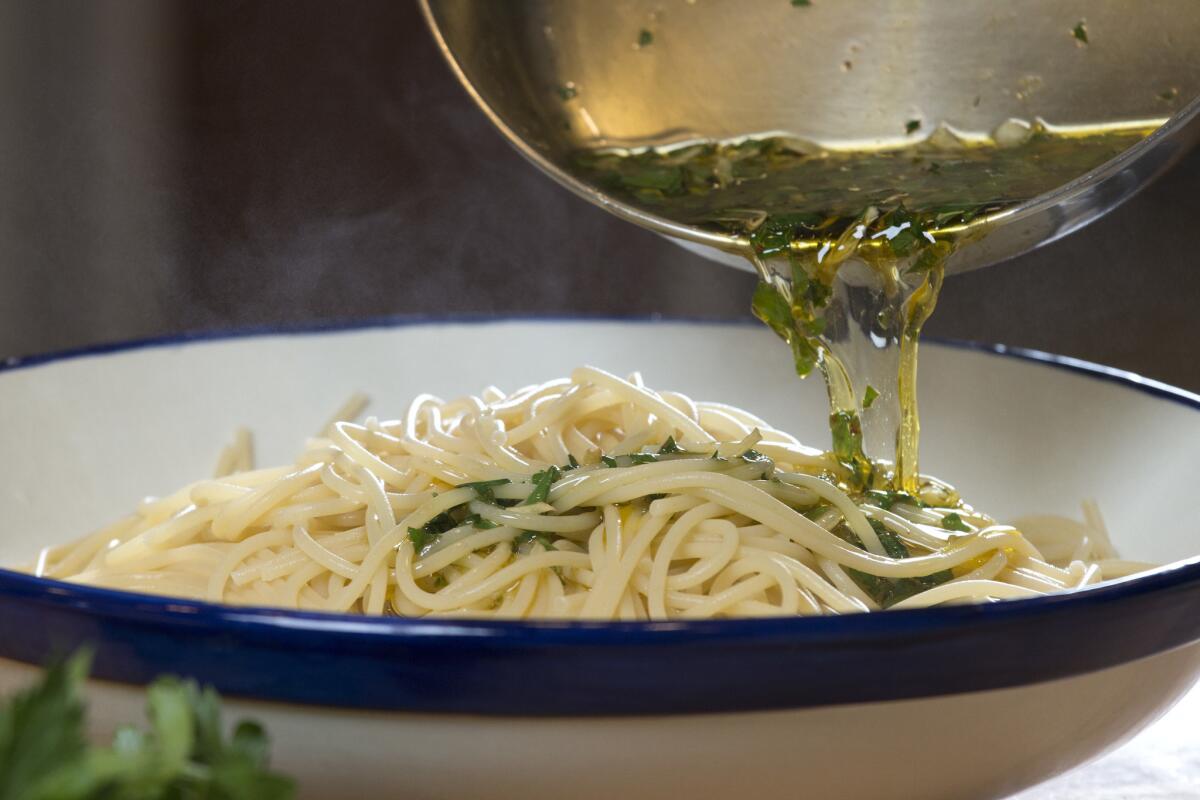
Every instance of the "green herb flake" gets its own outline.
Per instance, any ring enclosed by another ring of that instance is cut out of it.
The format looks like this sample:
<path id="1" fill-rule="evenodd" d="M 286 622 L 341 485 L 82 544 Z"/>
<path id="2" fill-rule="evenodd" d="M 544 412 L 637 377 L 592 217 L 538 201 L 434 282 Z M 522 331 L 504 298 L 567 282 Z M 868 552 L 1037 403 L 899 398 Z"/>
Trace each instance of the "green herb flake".
<path id="1" fill-rule="evenodd" d="M 684 450 L 678 446 L 673 436 L 668 436 L 668 437 L 662 446 L 658 449 L 658 454 L 663 455 L 684 453 Z"/>
<path id="2" fill-rule="evenodd" d="M 1159 99 L 1165 102 L 1173 102 L 1177 100 L 1179 96 L 1179 90 L 1173 87 L 1164 91 L 1160 92 L 1157 96 Z"/>
<path id="3" fill-rule="evenodd" d="M 569 454 L 567 464 L 559 469 L 564 472 L 574 470 L 579 468 L 580 464 L 573 454 Z"/>
<path id="4" fill-rule="evenodd" d="M 879 393 L 872 385 L 867 385 L 862 402 L 862 407 L 864 410 L 870 408 L 874 402 L 879 397 Z"/>
<path id="5" fill-rule="evenodd" d="M 897 228 L 905 222 L 909 223 L 907 227 L 899 230 L 887 240 L 894 254 L 903 257 L 912 254 L 915 248 L 927 241 L 924 237 L 924 230 L 917 221 L 907 216 L 897 214 L 896 218 Z"/>
<path id="6" fill-rule="evenodd" d="M 812 3 L 811 0 L 791 0 L 791 5 L 794 7 L 811 7 Z"/>
<path id="7" fill-rule="evenodd" d="M 766 282 L 759 282 L 754 291 L 752 302 L 752 310 L 755 316 L 772 328 L 776 333 L 786 340 L 791 337 L 793 323 L 790 305 L 787 300 L 777 288 Z"/>
<path id="8" fill-rule="evenodd" d="M 816 337 L 824 334 L 826 327 L 826 320 L 823 318 L 813 318 L 815 319 L 805 321 L 802 326 L 805 332 L 810 336 Z"/>
<path id="9" fill-rule="evenodd" d="M 870 504 L 886 510 L 890 509 L 893 501 L 890 493 L 878 490 L 869 490 L 863 494 L 863 500 Z"/>
<path id="10" fill-rule="evenodd" d="M 905 492 L 893 491 L 869 490 L 863 494 L 863 499 L 869 503 L 885 510 L 890 510 L 896 503 L 902 503 L 919 508 L 928 507 L 923 501 Z"/>
<path id="11" fill-rule="evenodd" d="M 752 448 L 750 448 L 738 455 L 740 459 L 748 463 L 773 463 L 770 458 L 758 451 Z"/>
<path id="12" fill-rule="evenodd" d="M 949 513 L 944 516 L 941 521 L 941 527 L 947 530 L 970 533 L 971 529 L 962 519 L 960 515 L 956 513 Z"/>
<path id="13" fill-rule="evenodd" d="M 627 188 L 634 190 L 650 190 L 660 192 L 664 195 L 673 196 L 685 193 L 685 185 L 684 172 L 682 167 L 670 165 L 644 165 L 640 167 L 621 174 L 620 181 Z"/>
<path id="14" fill-rule="evenodd" d="M 474 490 L 480 499 L 486 502 L 495 502 L 494 490 L 496 487 L 509 484 L 511 481 L 506 478 L 499 478 L 499 479 L 471 482 L 460 484 L 455 488 L 469 488 Z"/>
<path id="15" fill-rule="evenodd" d="M 443 512 L 432 519 L 424 526 L 425 530 L 432 534 L 439 534 L 457 527 L 459 523 L 449 512 Z M 465 506 L 459 506 L 458 508 L 465 508 Z"/>
<path id="16" fill-rule="evenodd" d="M 631 465 L 640 465 L 644 464 L 655 463 L 659 460 L 657 454 L 647 453 L 634 453 L 627 456 Z"/>
<path id="17" fill-rule="evenodd" d="M 892 559 L 905 559 L 911 556 L 907 547 L 900 538 L 883 523 L 875 519 L 868 519 L 869 523 L 879 538 L 886 554 Z"/>
<path id="18" fill-rule="evenodd" d="M 905 130 L 906 134 L 911 134 L 917 131 L 921 126 L 920 120 L 916 119 L 909 119 L 905 125 Z"/>
<path id="19" fill-rule="evenodd" d="M 562 476 L 557 466 L 552 466 L 536 473 L 532 477 L 534 488 L 528 497 L 523 501 L 522 505 L 532 505 L 545 502 L 548 496 L 552 484 Z"/>
<path id="20" fill-rule="evenodd" d="M 610 468 L 615 468 L 619 465 L 615 458 L 609 456 L 603 455 L 600 458 L 601 462 L 606 466 Z"/>
<path id="21" fill-rule="evenodd" d="M 1072 30 L 1072 34 L 1077 41 L 1085 45 L 1089 44 L 1089 39 L 1086 25 L 1084 20 L 1079 20 Z"/>
<path id="22" fill-rule="evenodd" d="M 557 87 L 556 91 L 560 99 L 565 102 L 573 99 L 578 96 L 578 91 L 576 87 L 573 83 L 567 83 Z"/>
<path id="23" fill-rule="evenodd" d="M 851 485 L 858 488 L 869 486 L 875 469 L 873 462 L 868 459 L 863 451 L 863 436 L 860 417 L 855 413 L 841 411 L 830 414 L 830 425 L 832 437 L 832 451 L 838 461 L 850 474 Z"/>
<path id="24" fill-rule="evenodd" d="M 953 579 L 952 571 L 946 570 L 922 577 L 894 579 L 880 577 L 851 568 L 847 570 L 848 575 L 883 608 L 887 608 L 907 598 Z M 909 558 L 911 553 L 900 537 L 878 520 L 870 518 L 869 522 L 876 533 L 885 552 L 890 558 L 897 559 Z M 832 530 L 836 535 L 857 547 L 865 549 L 860 538 L 843 523 Z"/>
<path id="25" fill-rule="evenodd" d="M 412 542 L 414 549 L 418 555 L 436 538 L 437 534 L 430 532 L 424 528 L 408 527 L 408 538 Z"/>
<path id="26" fill-rule="evenodd" d="M 554 543 L 557 537 L 550 533 L 524 530 L 513 539 L 513 549 L 515 550 L 524 545 L 541 544 L 547 551 L 554 550 Z"/>
<path id="27" fill-rule="evenodd" d="M 822 215 L 813 213 L 790 213 L 770 216 L 757 227 L 750 235 L 750 241 L 759 255 L 770 255 L 787 251 L 792 243 L 803 231 L 811 231 L 823 221 Z"/>
<path id="28" fill-rule="evenodd" d="M 654 36 L 653 32 L 647 29 L 642 29 L 639 33 L 637 41 L 637 45 L 640 49 L 646 47 L 652 44 L 654 40 Z"/>
<path id="29" fill-rule="evenodd" d="M 832 415 L 831 424 L 833 451 L 839 461 L 846 462 L 851 460 L 861 453 L 862 447 L 862 432 L 860 422 L 855 415 L 848 412 L 838 412 Z"/>
<path id="30" fill-rule="evenodd" d="M 944 263 L 953 250 L 953 246 L 948 241 L 938 241 L 935 243 L 926 245 L 906 272 L 910 274 L 918 274 L 931 272 L 940 265 Z"/>
<path id="31" fill-rule="evenodd" d="M 471 514 L 462 520 L 461 524 L 465 525 L 469 524 L 478 529 L 486 530 L 500 527 L 497 523 L 482 517 L 478 514 Z"/>

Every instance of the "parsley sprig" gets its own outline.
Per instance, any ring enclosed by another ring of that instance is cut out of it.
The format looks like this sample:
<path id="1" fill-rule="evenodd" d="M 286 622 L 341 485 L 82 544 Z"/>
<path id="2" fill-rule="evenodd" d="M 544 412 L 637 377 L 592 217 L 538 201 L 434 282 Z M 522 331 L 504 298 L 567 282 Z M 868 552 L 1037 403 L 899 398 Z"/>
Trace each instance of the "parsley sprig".
<path id="1" fill-rule="evenodd" d="M 287 800 L 295 795 L 293 781 L 268 769 L 269 742 L 263 727 L 252 721 L 239 721 L 228 738 L 223 732 L 218 694 L 210 688 L 199 688 L 195 682 L 162 677 L 147 689 L 148 730 L 132 727 L 119 728 L 111 747 L 90 746 L 85 735 L 86 713 L 80 689 L 91 663 L 85 651 L 49 667 L 39 682 L 0 704 L 0 800 L 184 800 L 192 798 L 211 800 Z"/>

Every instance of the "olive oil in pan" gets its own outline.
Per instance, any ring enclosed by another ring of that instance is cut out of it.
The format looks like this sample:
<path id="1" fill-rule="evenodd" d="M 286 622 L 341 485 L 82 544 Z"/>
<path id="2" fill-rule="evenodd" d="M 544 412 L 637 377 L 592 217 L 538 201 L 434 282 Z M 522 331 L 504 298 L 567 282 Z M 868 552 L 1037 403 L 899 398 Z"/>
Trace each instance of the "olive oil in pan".
<path id="1" fill-rule="evenodd" d="M 796 371 L 803 377 L 818 368 L 824 376 L 830 401 L 831 448 L 845 469 L 844 483 L 853 490 L 883 489 L 917 495 L 921 490 L 918 462 L 919 421 L 916 390 L 919 335 L 937 301 L 948 257 L 986 234 L 992 221 L 1017 205 L 1071 181 L 1123 152 L 1162 124 L 1158 121 L 1105 129 L 1055 129 L 1043 124 L 1006 123 L 992 138 L 963 139 L 944 127 L 914 145 L 866 150 L 830 150 L 786 136 L 684 144 L 665 149 L 579 151 L 572 160 L 578 176 L 643 209 L 681 223 L 736 236 L 761 278 L 753 299 L 753 312 L 791 346 Z"/>

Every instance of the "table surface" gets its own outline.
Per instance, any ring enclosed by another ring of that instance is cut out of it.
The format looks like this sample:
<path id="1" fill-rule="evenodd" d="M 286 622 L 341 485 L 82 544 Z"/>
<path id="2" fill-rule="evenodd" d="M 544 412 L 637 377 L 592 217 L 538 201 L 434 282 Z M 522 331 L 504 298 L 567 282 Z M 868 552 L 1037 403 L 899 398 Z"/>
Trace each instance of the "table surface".
<path id="1" fill-rule="evenodd" d="M 752 276 L 711 264 L 568 195 L 516 155 L 471 104 L 441 61 L 412 3 L 364 0 L 355 3 L 152 0 L 12 0 L 0 4 L 0 299 L 0 357 L 181 332 L 397 314 L 588 314 L 747 318 Z M 928 330 L 935 336 L 1006 342 L 1109 363 L 1200 391 L 1198 266 L 1191 249 L 1200 180 L 1200 153 L 1194 153 L 1156 184 L 1084 231 L 1024 257 L 949 281 Z M 1105 759 L 1021 796 L 1021 800 L 1200 797 L 1200 694 L 1194 692 L 1155 727 Z"/>

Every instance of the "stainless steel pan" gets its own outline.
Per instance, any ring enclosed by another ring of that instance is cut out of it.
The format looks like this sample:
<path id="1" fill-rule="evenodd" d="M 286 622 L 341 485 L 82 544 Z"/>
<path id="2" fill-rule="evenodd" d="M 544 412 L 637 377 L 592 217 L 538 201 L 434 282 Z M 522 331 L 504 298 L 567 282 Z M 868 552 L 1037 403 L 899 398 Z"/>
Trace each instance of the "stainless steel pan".
<path id="1" fill-rule="evenodd" d="M 734 238 L 680 223 L 619 200 L 569 173 L 566 158 L 580 148 L 611 146 L 640 147 L 781 131 L 834 147 L 886 144 L 904 139 L 904 120 L 920 119 L 928 126 L 944 124 L 969 134 L 989 133 L 1007 119 L 1044 120 L 1056 125 L 1101 125 L 1166 120 L 1154 134 L 1097 169 L 1009 210 L 983 241 L 956 253 L 947 268 L 957 272 L 1001 261 L 1079 228 L 1118 204 L 1164 170 L 1200 136 L 1200 35 L 1200 1 L 1184 0 L 812 0 L 809 6 L 785 0 L 422 0 L 423 9 L 442 49 L 473 98 L 518 150 L 564 186 L 615 214 L 666 235 L 723 262 L 748 268 Z"/>

